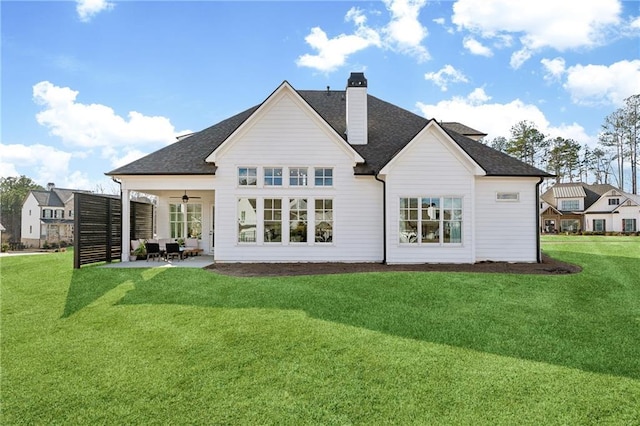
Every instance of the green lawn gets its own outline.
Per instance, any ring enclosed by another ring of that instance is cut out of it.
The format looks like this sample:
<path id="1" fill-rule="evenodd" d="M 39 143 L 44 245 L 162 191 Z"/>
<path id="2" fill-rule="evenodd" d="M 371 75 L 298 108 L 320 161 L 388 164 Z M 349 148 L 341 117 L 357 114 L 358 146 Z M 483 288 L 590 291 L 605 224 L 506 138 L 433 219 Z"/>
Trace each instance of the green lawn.
<path id="1" fill-rule="evenodd" d="M 548 276 L 446 273 L 379 273 L 276 278 L 230 278 L 202 270 L 176 269 L 104 269 L 89 266 L 74 272 L 71 253 L 1 258 L 1 424 L 548 424 L 640 424 L 640 237 L 576 237 L 556 236 L 543 239 L 543 250 L 552 256 L 584 266 L 581 274 Z"/>

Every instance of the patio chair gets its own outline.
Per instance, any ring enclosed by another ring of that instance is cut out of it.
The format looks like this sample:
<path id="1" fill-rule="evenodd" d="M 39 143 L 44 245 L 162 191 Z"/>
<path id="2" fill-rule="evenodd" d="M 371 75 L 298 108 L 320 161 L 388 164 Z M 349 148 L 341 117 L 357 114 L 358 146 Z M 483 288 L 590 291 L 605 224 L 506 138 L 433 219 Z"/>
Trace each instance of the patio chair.
<path id="1" fill-rule="evenodd" d="M 169 260 L 173 258 L 176 258 L 180 260 L 182 259 L 182 253 L 180 249 L 180 247 L 178 243 L 167 243 L 166 246 L 166 259 Z"/>
<path id="2" fill-rule="evenodd" d="M 147 262 L 150 258 L 158 259 L 159 260 L 161 256 L 159 245 L 158 243 L 147 243 L 146 246 L 147 255 L 146 258 Z"/>

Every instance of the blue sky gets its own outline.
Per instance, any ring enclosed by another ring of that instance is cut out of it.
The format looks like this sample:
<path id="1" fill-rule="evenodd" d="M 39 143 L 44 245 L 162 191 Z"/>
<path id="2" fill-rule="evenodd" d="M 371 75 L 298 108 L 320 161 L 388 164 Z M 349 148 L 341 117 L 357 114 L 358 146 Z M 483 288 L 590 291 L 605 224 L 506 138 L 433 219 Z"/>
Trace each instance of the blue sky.
<path id="1" fill-rule="evenodd" d="M 570 138 L 594 146 L 604 117 L 620 107 L 624 98 L 640 92 L 640 3 L 636 1 L 602 0 L 481 0 L 427 1 L 423 0 L 231 2 L 124 1 L 86 0 L 74 2 L 1 1 L 1 50 L 2 48 L 0 176 L 27 175 L 43 186 L 49 181 L 66 188 L 118 190 L 104 173 L 175 141 L 177 135 L 202 129 L 263 101 L 284 79 L 300 90 L 343 89 L 351 71 L 365 71 L 369 93 L 426 117 L 461 122 L 494 136 L 509 136 L 509 128 L 520 120 L 530 120 L 545 134 Z"/>

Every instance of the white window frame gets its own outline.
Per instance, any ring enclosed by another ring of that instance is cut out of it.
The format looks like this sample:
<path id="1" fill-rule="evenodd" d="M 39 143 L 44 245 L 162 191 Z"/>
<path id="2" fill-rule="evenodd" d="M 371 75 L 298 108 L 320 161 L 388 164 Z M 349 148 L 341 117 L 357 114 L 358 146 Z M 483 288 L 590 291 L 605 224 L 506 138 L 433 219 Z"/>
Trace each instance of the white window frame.
<path id="1" fill-rule="evenodd" d="M 322 245 L 333 244 L 334 238 L 334 232 L 335 228 L 334 223 L 334 200 L 331 198 L 323 198 L 319 197 L 314 199 L 313 199 L 314 225 L 314 243 Z M 319 235 L 323 231 L 318 227 L 322 222 L 330 224 L 330 236 L 328 240 L 324 235 L 325 240 L 322 241 L 317 240 L 323 236 Z M 316 207 L 318 202 L 322 202 L 322 207 L 320 210 Z M 330 207 L 327 207 L 327 202 L 330 202 Z"/>
<path id="2" fill-rule="evenodd" d="M 448 196 L 424 195 L 422 196 L 402 196 L 398 198 L 398 244 L 401 246 L 411 247 L 420 246 L 427 247 L 431 246 L 444 247 L 453 247 L 462 246 L 464 241 L 463 229 L 464 229 L 464 196 Z M 438 224 L 438 242 L 431 239 L 423 241 L 422 234 L 422 228 L 423 222 L 433 222 L 433 219 L 423 219 L 423 212 L 429 208 L 424 208 L 425 204 L 425 200 L 435 200 L 439 201 L 437 218 Z M 447 223 L 459 223 L 460 237 L 460 241 L 450 242 L 445 241 L 444 231 L 446 227 Z M 415 235 L 405 235 L 404 242 L 402 237 L 401 222 L 416 222 Z M 453 219 L 453 213 L 460 209 L 460 219 Z M 452 216 L 450 220 L 445 220 L 445 211 L 448 211 Z M 408 207 L 402 208 L 402 202 L 403 199 L 408 200 Z M 409 216 L 408 218 L 403 218 L 401 208 L 405 210 Z M 452 204 L 449 208 L 445 207 L 445 200 L 450 200 Z M 453 206 L 454 200 L 459 200 L 460 204 L 460 208 Z M 411 200 L 416 200 L 417 203 L 412 204 Z M 417 215 L 411 214 L 416 211 L 417 209 Z"/>
<path id="3" fill-rule="evenodd" d="M 256 187 L 259 177 L 259 173 L 258 167 L 254 166 L 237 166 L 237 178 L 236 183 L 238 187 Z M 243 177 L 241 174 L 243 170 L 246 170 L 246 177 L 245 175 L 246 182 L 242 184 L 241 180 Z M 255 180 L 251 184 L 251 176 L 250 172 L 251 170 L 255 171 Z"/>
<path id="4" fill-rule="evenodd" d="M 242 245 L 257 245 L 259 237 L 258 230 L 258 215 L 259 209 L 257 197 L 238 197 L 236 200 L 236 243 Z M 246 210 L 241 210 L 240 207 L 242 200 L 246 200 L 250 205 L 252 200 L 253 202 L 255 213 L 255 217 L 252 222 L 247 220 Z M 254 236 L 253 241 L 242 238 L 243 233 L 241 227 L 248 225 L 254 225 Z"/>
<path id="5" fill-rule="evenodd" d="M 564 199 L 560 201 L 560 210 L 565 211 L 580 210 L 580 201 L 576 199 Z M 574 208 L 569 208 L 565 207 L 565 203 L 575 203 L 576 207 Z"/>
<path id="6" fill-rule="evenodd" d="M 496 201 L 501 202 L 519 202 L 519 192 L 496 192 Z"/>
<path id="7" fill-rule="evenodd" d="M 308 173 L 309 167 L 288 167 L 288 172 L 289 180 L 288 178 L 289 187 L 308 187 L 309 174 Z M 304 171 L 304 176 L 299 172 Z M 295 175 L 291 174 L 295 171 Z"/>
<path id="8" fill-rule="evenodd" d="M 284 243 L 284 236 L 283 215 L 283 202 L 284 200 L 280 197 L 265 197 L 262 201 L 262 236 L 264 244 L 276 244 L 280 245 Z M 279 222 L 280 226 L 280 241 L 272 241 L 266 237 L 267 229 L 272 227 L 267 226 L 268 223 L 274 223 Z M 274 207 L 273 203 L 277 201 L 281 203 L 279 209 Z M 267 204 L 268 200 L 272 202 L 272 206 L 269 208 L 267 208 Z M 277 211 L 279 214 L 279 219 L 273 217 Z M 267 211 L 272 213 L 271 217 L 268 219 Z"/>
<path id="9" fill-rule="evenodd" d="M 276 167 L 268 166 L 263 168 L 263 177 L 262 179 L 264 187 L 282 187 L 285 180 L 284 176 L 285 176 L 283 167 Z M 281 179 L 279 184 L 273 182 L 279 177 Z M 278 176 L 275 171 L 279 171 L 280 173 Z M 268 179 L 270 179 L 272 183 L 268 183 Z M 268 174 L 268 171 L 272 172 Z"/>
<path id="10" fill-rule="evenodd" d="M 315 187 L 333 187 L 333 182 L 334 178 L 333 169 L 332 167 L 314 167 L 314 171 L 313 180 Z M 330 171 L 330 176 L 327 176 L 327 171 Z M 318 177 L 318 172 L 323 173 Z M 319 178 L 321 183 L 319 185 L 318 183 Z M 325 183 L 330 180 L 329 184 Z"/>

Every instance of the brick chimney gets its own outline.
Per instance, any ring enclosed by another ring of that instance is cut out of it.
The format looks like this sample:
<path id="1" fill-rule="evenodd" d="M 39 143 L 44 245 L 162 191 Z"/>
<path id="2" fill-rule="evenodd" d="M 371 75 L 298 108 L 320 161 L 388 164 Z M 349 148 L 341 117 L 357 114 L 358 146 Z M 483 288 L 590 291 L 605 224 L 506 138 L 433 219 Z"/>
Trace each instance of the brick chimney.
<path id="1" fill-rule="evenodd" d="M 352 72 L 347 82 L 346 95 L 346 113 L 347 135 L 347 141 L 353 145 L 364 145 L 368 143 L 367 106 L 367 80 L 362 72 Z"/>

